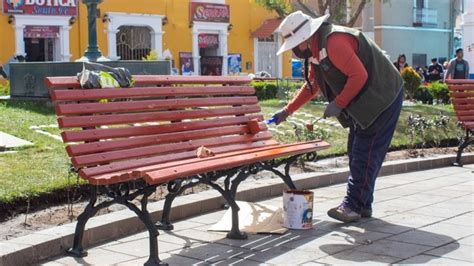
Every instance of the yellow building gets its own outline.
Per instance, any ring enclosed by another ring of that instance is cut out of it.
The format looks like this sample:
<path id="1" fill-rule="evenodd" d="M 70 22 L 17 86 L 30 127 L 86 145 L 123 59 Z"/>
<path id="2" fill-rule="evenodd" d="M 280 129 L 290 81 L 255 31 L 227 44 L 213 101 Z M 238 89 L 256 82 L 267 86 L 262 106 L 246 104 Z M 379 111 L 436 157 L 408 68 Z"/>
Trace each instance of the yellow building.
<path id="1" fill-rule="evenodd" d="M 159 58 L 171 58 L 178 72 L 188 74 L 231 74 L 235 72 L 250 73 L 265 71 L 277 77 L 291 77 L 291 52 L 279 57 L 275 54 L 282 41 L 280 35 L 274 32 L 279 23 L 277 15 L 255 4 L 252 0 L 105 0 L 99 6 L 100 11 L 97 20 L 97 27 L 99 46 L 104 56 L 114 60 L 140 60 L 152 51 L 156 51 Z M 87 8 L 80 0 L 1 0 L 3 9 L 0 19 L 0 61 L 7 62 L 15 55 L 24 55 L 27 61 L 74 61 L 81 57 L 87 46 Z"/>

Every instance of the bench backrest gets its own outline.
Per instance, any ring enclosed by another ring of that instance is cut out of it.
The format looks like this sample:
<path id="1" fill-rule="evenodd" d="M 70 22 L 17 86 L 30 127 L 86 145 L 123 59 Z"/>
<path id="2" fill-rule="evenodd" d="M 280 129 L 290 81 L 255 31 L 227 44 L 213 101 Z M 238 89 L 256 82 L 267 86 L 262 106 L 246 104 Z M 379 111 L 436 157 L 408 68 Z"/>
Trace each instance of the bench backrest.
<path id="1" fill-rule="evenodd" d="M 81 89 L 76 77 L 51 77 L 46 79 L 46 83 L 50 88 L 51 97 L 55 104 L 59 127 L 65 130 L 62 134 L 63 141 L 69 144 L 66 149 L 75 167 L 81 171 L 83 177 L 131 168 L 135 166 L 143 166 L 177 160 L 196 157 L 196 150 L 201 146 L 205 146 L 215 153 L 272 145 L 276 144 L 264 123 L 255 121 L 263 121 L 254 88 L 249 85 L 250 79 L 239 77 L 193 77 L 171 76 L 135 76 L 135 88 L 101 89 Z M 249 125 L 257 125 L 258 131 L 250 130 Z"/>
<path id="2" fill-rule="evenodd" d="M 459 121 L 465 128 L 472 129 L 474 128 L 474 80 L 447 80 L 446 82 L 448 86 L 452 100 L 453 106 Z"/>

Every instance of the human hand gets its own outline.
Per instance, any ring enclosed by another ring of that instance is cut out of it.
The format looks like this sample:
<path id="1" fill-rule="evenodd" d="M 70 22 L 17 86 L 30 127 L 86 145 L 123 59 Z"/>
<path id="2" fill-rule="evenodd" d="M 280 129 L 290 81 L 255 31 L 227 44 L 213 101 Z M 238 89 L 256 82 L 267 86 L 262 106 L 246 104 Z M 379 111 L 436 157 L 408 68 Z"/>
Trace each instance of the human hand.
<path id="1" fill-rule="evenodd" d="M 271 121 L 274 121 L 276 125 L 278 125 L 286 120 L 290 114 L 286 109 L 287 108 L 283 108 L 272 116 Z"/>
<path id="2" fill-rule="evenodd" d="M 337 102 L 333 101 L 329 103 L 324 112 L 323 118 L 333 117 L 338 117 L 342 111 L 342 108 L 339 108 L 336 103 Z"/>

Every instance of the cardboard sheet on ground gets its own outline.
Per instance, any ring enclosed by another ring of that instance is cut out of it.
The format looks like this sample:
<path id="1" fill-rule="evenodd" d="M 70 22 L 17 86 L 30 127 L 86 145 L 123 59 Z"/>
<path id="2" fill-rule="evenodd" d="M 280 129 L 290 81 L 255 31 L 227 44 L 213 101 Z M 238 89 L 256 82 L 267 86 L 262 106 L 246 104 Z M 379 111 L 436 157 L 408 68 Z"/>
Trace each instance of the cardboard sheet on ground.
<path id="1" fill-rule="evenodd" d="M 240 209 L 239 214 L 239 226 L 241 231 L 250 234 L 284 234 L 289 230 L 282 226 L 283 218 L 283 212 L 281 207 L 258 203 L 252 203 L 240 201 L 236 201 Z M 232 222 L 232 213 L 230 207 L 220 221 L 207 230 L 212 231 L 230 231 Z"/>

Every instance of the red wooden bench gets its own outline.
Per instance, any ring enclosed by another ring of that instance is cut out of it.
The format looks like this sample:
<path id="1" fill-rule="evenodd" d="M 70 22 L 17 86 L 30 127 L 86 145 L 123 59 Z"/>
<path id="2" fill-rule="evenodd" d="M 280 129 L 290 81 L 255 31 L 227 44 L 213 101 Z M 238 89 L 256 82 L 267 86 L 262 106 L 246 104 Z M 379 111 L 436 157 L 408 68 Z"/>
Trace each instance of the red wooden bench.
<path id="1" fill-rule="evenodd" d="M 265 170 L 270 171 L 281 177 L 290 188 L 295 188 L 289 173 L 290 165 L 303 155 L 315 159 L 315 152 L 330 147 L 327 143 L 320 141 L 290 144 L 280 144 L 275 141 L 263 121 L 254 89 L 249 86 L 250 79 L 235 77 L 135 76 L 135 87 L 115 89 L 81 89 L 76 77 L 52 77 L 45 79 L 57 112 L 59 127 L 65 130 L 62 134 L 63 141 L 69 144 L 66 149 L 79 176 L 90 183 L 92 192 L 90 202 L 78 219 L 73 246 L 69 253 L 74 256 L 87 256 L 81 243 L 86 222 L 101 209 L 115 203 L 122 204 L 134 211 L 145 225 L 150 235 L 150 251 L 149 264 L 159 264 L 157 237 L 157 227 L 168 230 L 174 228 L 169 220 L 173 199 L 186 189 L 199 184 L 206 184 L 219 191 L 232 209 L 233 217 L 232 229 L 226 237 L 243 239 L 247 236 L 238 230 L 238 208 L 235 197 L 238 185 L 250 175 Z M 169 193 L 166 198 L 162 219 L 156 227 L 147 210 L 147 199 L 159 185 L 167 184 Z M 209 148 L 215 155 L 210 157 L 198 158 L 196 150 L 202 146 Z M 98 192 L 109 196 L 110 200 L 96 204 Z M 131 201 L 141 195 L 141 209 Z M 221 178 L 225 179 L 223 184 L 216 181 Z M 284 165 L 284 172 L 276 168 Z M 106 103 L 98 102 L 102 99 L 108 99 Z"/>
<path id="2" fill-rule="evenodd" d="M 474 131 L 474 80 L 453 79 L 451 80 L 446 80 L 450 93 L 452 99 L 452 103 L 458 120 L 464 130 L 465 128 L 466 134 L 458 149 L 456 161 L 456 165 L 462 166 L 461 156 L 465 148 L 473 143 L 474 143 L 474 138 L 471 136 Z"/>

